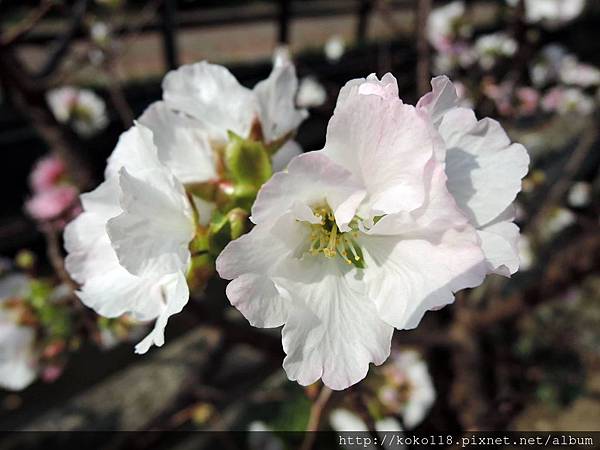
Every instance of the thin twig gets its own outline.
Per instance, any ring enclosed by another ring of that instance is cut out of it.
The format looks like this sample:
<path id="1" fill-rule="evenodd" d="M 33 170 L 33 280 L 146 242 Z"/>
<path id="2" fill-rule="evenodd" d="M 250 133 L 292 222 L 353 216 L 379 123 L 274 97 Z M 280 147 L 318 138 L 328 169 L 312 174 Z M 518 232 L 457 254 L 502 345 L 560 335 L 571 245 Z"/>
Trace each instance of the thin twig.
<path id="1" fill-rule="evenodd" d="M 323 386 L 317 398 L 313 404 L 311 409 L 304 440 L 300 448 L 302 450 L 311 450 L 315 442 L 316 436 L 315 432 L 319 430 L 323 415 L 323 413 L 332 395 L 333 391 L 326 386 Z"/>
<path id="2" fill-rule="evenodd" d="M 574 177 L 576 176 L 579 170 L 594 147 L 594 145 L 598 140 L 600 133 L 596 123 L 593 120 L 581 136 L 578 144 L 561 172 L 560 178 L 555 182 L 549 192 L 546 196 L 542 205 L 534 216 L 530 221 L 527 228 L 535 230 L 538 229 L 541 223 L 545 218 L 550 209 L 559 203 L 568 190 Z"/>
<path id="3" fill-rule="evenodd" d="M 14 44 L 32 30 L 45 16 L 53 7 L 56 3 L 52 0 L 43 0 L 39 7 L 30 12 L 28 16 L 24 18 L 21 22 L 0 36 L 0 46 L 9 46 Z"/>

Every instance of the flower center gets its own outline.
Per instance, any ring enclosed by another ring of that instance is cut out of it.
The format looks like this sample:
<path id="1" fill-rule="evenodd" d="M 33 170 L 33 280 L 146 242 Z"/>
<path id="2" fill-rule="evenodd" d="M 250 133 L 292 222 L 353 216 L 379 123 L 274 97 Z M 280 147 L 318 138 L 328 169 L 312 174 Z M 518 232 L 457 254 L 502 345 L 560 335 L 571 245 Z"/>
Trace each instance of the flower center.
<path id="1" fill-rule="evenodd" d="M 327 258 L 341 257 L 348 264 L 353 265 L 358 268 L 365 268 L 364 260 L 361 248 L 354 239 L 357 235 L 356 224 L 349 224 L 353 231 L 347 232 L 341 232 L 338 227 L 331 209 L 327 206 L 320 206 L 313 208 L 313 212 L 320 220 L 320 224 L 311 224 L 310 244 L 308 252 L 313 255 L 323 254 Z"/>

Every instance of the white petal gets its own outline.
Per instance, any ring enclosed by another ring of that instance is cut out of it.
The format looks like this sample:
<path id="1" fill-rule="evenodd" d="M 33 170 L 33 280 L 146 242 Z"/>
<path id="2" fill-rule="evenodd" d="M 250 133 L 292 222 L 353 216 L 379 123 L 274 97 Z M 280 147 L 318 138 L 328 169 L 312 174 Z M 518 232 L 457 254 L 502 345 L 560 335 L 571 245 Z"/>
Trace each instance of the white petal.
<path id="1" fill-rule="evenodd" d="M 188 246 L 195 233 L 192 208 L 180 182 L 167 172 L 159 170 L 145 171 L 143 175 L 147 182 L 130 175 L 124 167 L 120 172 L 119 180 L 122 192 L 120 200 L 123 213 L 107 222 L 107 231 L 122 266 L 134 274 L 140 275 L 148 271 L 164 274 L 177 272 L 187 267 L 190 257 Z"/>
<path id="2" fill-rule="evenodd" d="M 484 279 L 486 272 L 482 254 L 475 233 L 449 230 L 439 242 L 431 242 L 424 239 L 407 239 L 377 236 L 360 239 L 367 267 L 365 271 L 365 280 L 369 288 L 369 296 L 375 301 L 380 316 L 388 323 L 399 329 L 411 329 L 416 327 L 426 311 L 444 306 L 454 301 L 453 293 L 464 288 L 478 286 Z"/>
<path id="3" fill-rule="evenodd" d="M 240 85 L 236 78 L 224 67 L 203 62 L 190 65 L 185 65 L 176 70 L 169 72 L 163 80 L 163 98 L 170 108 L 184 112 L 198 120 L 214 139 L 227 140 L 227 131 L 231 130 L 244 138 L 248 136 L 252 122 L 257 113 L 258 107 L 254 92 Z"/>
<path id="4" fill-rule="evenodd" d="M 169 318 L 173 315 L 182 311 L 189 298 L 189 289 L 184 275 L 182 272 L 165 276 L 162 281 L 162 293 L 165 304 L 162 311 L 156 321 L 154 328 L 141 342 L 136 345 L 135 352 L 139 354 L 143 354 L 147 352 L 152 345 L 161 346 L 164 344 L 164 331 Z"/>
<path id="5" fill-rule="evenodd" d="M 477 230 L 482 243 L 482 249 L 484 253 L 488 264 L 489 272 L 494 273 L 508 277 L 519 269 L 519 227 L 513 223 L 514 217 L 513 208 L 508 208 L 508 210 L 491 223 Z"/>
<path id="6" fill-rule="evenodd" d="M 109 158 L 105 173 L 105 178 L 111 178 L 118 175 L 121 168 L 126 167 L 129 172 L 135 175 L 146 170 L 163 166 L 159 160 L 156 148 L 153 142 L 153 135 L 151 130 L 141 124 L 137 124 L 125 132 L 121 134 L 115 149 Z"/>
<path id="7" fill-rule="evenodd" d="M 411 106 L 404 105 L 399 99 L 383 98 L 377 95 L 362 95 L 357 93 L 350 95 L 337 107 L 329 123 L 324 151 L 332 160 L 346 168 L 358 177 L 367 190 L 373 215 L 411 210 L 422 205 L 424 196 L 422 178 L 426 163 L 432 158 L 435 143 L 432 137 L 430 127 L 421 115 Z"/>
<path id="8" fill-rule="evenodd" d="M 424 95 L 417 103 L 417 109 L 424 109 L 430 116 L 435 124 L 438 126 L 445 113 L 458 106 L 460 102 L 456 89 L 450 80 L 445 76 L 439 76 L 431 80 L 432 91 Z"/>
<path id="9" fill-rule="evenodd" d="M 14 391 L 18 391 L 25 388 L 34 381 L 37 375 L 37 371 L 35 357 L 33 353 L 33 348 L 35 337 L 35 332 L 33 328 L 29 327 L 19 326 L 5 319 L 0 319 L 0 387 Z"/>
<path id="10" fill-rule="evenodd" d="M 345 229 L 356 213 L 356 209 L 364 197 L 364 192 L 353 178 L 351 173 L 334 163 L 321 152 L 309 152 L 294 158 L 290 163 L 286 172 L 280 172 L 274 175 L 260 190 L 252 210 L 252 221 L 257 224 L 271 220 L 293 209 L 297 211 L 296 202 L 311 208 L 325 202 L 333 209 L 339 229 Z M 306 217 L 297 217 L 303 221 Z"/>
<path id="11" fill-rule="evenodd" d="M 152 130 L 155 145 L 158 150 L 158 157 L 173 173 L 183 183 L 205 182 L 217 177 L 215 156 L 206 133 L 202 131 L 200 123 L 170 109 L 162 100 L 149 106 L 138 121 Z"/>
<path id="12" fill-rule="evenodd" d="M 240 276 L 229 283 L 226 289 L 227 296 L 230 301 L 247 319 L 252 326 L 264 328 L 268 328 L 279 327 L 285 323 L 287 316 L 287 308 L 289 300 L 284 299 L 284 293 L 278 290 L 276 284 L 269 278 L 263 275 L 247 273 Z"/>
<path id="13" fill-rule="evenodd" d="M 293 158 L 303 153 L 301 146 L 294 140 L 289 140 L 272 156 L 272 167 L 274 172 L 276 172 L 284 170 Z"/>
<path id="14" fill-rule="evenodd" d="M 463 288 L 478 286 L 485 278 L 486 268 L 478 237 L 474 228 L 468 224 L 467 219 L 456 206 L 445 186 L 446 177 L 439 163 L 432 159 L 427 173 L 429 180 L 425 183 L 427 195 L 424 206 L 407 215 L 401 215 L 397 220 L 395 215 L 384 217 L 368 231 L 369 235 L 359 236 L 358 241 L 362 247 L 366 262 L 365 281 L 369 288 L 369 294 L 377 306 L 380 316 L 388 323 L 399 329 L 415 328 L 427 310 L 441 307 L 454 301 L 453 293 Z"/>
<path id="15" fill-rule="evenodd" d="M 287 320 L 282 331 L 283 348 L 287 355 L 283 364 L 289 379 L 296 380 L 302 385 L 309 385 L 321 378 L 324 384 L 335 390 L 345 389 L 363 379 L 367 374 L 369 363 L 380 364 L 388 357 L 393 329 L 379 318 L 375 306 L 366 295 L 364 282 L 353 278 L 357 272 L 352 270 L 345 272 L 341 262 L 317 256 L 311 257 L 305 256 L 302 269 L 295 273 L 300 277 L 297 282 L 286 281 L 288 294 L 292 299 L 288 312 Z"/>
<path id="16" fill-rule="evenodd" d="M 460 207 L 476 225 L 483 226 L 501 214 L 512 202 L 521 188 L 521 180 L 528 171 L 529 157 L 525 148 L 519 144 L 512 144 L 499 123 L 488 118 L 477 122 L 472 111 L 462 108 L 456 108 L 445 115 L 440 125 L 439 130 L 447 145 L 446 170 L 448 177 L 448 188 L 455 198 Z"/>
<path id="17" fill-rule="evenodd" d="M 281 64 L 275 65 L 268 78 L 258 83 L 254 89 L 258 103 L 259 118 L 262 128 L 263 135 L 267 143 L 272 142 L 296 130 L 301 122 L 309 115 L 305 109 L 296 109 L 295 100 L 298 84 L 295 69 L 292 63 L 288 61 Z"/>

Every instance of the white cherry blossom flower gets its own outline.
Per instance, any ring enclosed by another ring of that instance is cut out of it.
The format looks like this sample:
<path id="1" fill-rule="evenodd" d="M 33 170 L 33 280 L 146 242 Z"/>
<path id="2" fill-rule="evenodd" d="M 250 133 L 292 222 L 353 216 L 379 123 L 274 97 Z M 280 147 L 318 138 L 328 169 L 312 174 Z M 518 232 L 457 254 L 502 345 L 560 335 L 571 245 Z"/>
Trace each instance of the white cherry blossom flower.
<path id="1" fill-rule="evenodd" d="M 393 351 L 390 358 L 381 369 L 387 382 L 378 392 L 378 398 L 388 409 L 402 416 L 403 423 L 407 429 L 413 429 L 423 421 L 435 401 L 436 395 L 432 380 L 426 363 L 419 353 L 413 350 L 405 350 L 401 351 Z"/>
<path id="2" fill-rule="evenodd" d="M 588 206 L 590 204 L 592 195 L 592 185 L 587 182 L 575 182 L 569 190 L 567 200 L 569 205 L 573 207 L 580 208 Z"/>
<path id="3" fill-rule="evenodd" d="M 446 52 L 455 40 L 459 38 L 468 38 L 472 31 L 465 19 L 466 10 L 464 1 L 454 1 L 443 6 L 434 9 L 430 14 L 427 21 L 427 36 L 429 41 L 434 48 L 441 52 Z"/>
<path id="4" fill-rule="evenodd" d="M 193 127 L 203 130 L 211 142 L 225 144 L 228 140 L 228 133 L 233 132 L 239 136 L 246 138 L 250 136 L 257 124 L 260 125 L 259 136 L 266 144 L 271 144 L 291 137 L 301 122 L 307 117 L 306 110 L 296 108 L 295 99 L 298 83 L 293 64 L 285 58 L 279 56 L 269 77 L 258 83 L 252 90 L 242 86 L 225 67 L 204 62 L 183 66 L 167 74 L 163 81 L 163 99 L 169 109 L 186 114 L 192 121 Z"/>
<path id="5" fill-rule="evenodd" d="M 525 0 L 525 10 L 526 20 L 531 23 L 541 23 L 550 28 L 555 28 L 567 23 L 578 17 L 583 11 L 586 5 L 586 0 Z M 516 6 L 519 0 L 506 0 L 511 6 Z"/>
<path id="6" fill-rule="evenodd" d="M 0 281 L 0 387 L 8 390 L 17 391 L 24 389 L 36 379 L 38 374 L 37 359 L 34 346 L 36 333 L 34 328 L 19 323 L 19 319 L 5 306 L 7 300 L 27 295 L 29 291 L 29 281 L 25 275 L 17 274 L 4 275 Z"/>
<path id="7" fill-rule="evenodd" d="M 333 63 L 339 61 L 345 52 L 346 48 L 346 44 L 343 38 L 339 35 L 335 35 L 329 38 L 324 47 L 324 52 L 327 60 Z"/>
<path id="8" fill-rule="evenodd" d="M 491 69 L 496 63 L 499 58 L 505 58 L 513 56 L 516 53 L 518 46 L 517 42 L 511 37 L 505 33 L 501 32 L 480 36 L 475 43 L 474 49 L 478 56 L 481 67 L 486 70 Z"/>
<path id="9" fill-rule="evenodd" d="M 365 377 L 370 362 L 380 364 L 388 357 L 393 328 L 414 328 L 427 310 L 441 307 L 452 302 L 456 291 L 479 285 L 484 279 L 487 269 L 478 233 L 447 188 L 444 170 L 445 144 L 433 125 L 444 115 L 435 108 L 433 118 L 423 110 L 401 103 L 395 78 L 388 74 L 380 81 L 373 77 L 351 81 L 341 90 L 333 117 L 329 123 L 325 148 L 321 151 L 298 156 L 289 165 L 287 171 L 277 174 L 262 187 L 252 210 L 252 220 L 256 225 L 248 234 L 230 243 L 217 259 L 217 269 L 222 278 L 234 280 L 227 287 L 228 298 L 254 326 L 273 327 L 283 325 L 284 368 L 291 379 L 307 386 L 320 378 L 332 389 L 344 389 Z M 504 202 L 493 198 L 497 193 L 481 184 L 481 219 L 484 225 L 498 217 L 495 208 Z M 491 152 L 504 146 L 504 135 L 490 137 Z M 459 178 L 467 177 L 473 166 L 466 166 Z M 492 160 L 501 163 L 508 154 Z M 501 208 L 506 209 L 514 196 Z M 470 151 L 481 150 L 476 144 Z"/>
<path id="10" fill-rule="evenodd" d="M 473 111 L 459 106 L 460 100 L 452 83 L 445 77 L 439 77 L 432 80 L 433 91 L 420 99 L 416 107 L 429 115 L 445 144 L 446 154 L 437 156 L 445 163 L 445 171 L 448 178 L 448 188 L 459 207 L 467 216 L 479 235 L 489 271 L 506 276 L 514 273 L 518 270 L 519 262 L 517 244 L 520 229 L 514 224 L 514 212 L 512 204 L 521 188 L 521 181 L 528 171 L 529 157 L 525 148 L 519 144 L 512 143 L 499 123 L 494 120 L 487 118 L 478 121 Z"/>
<path id="11" fill-rule="evenodd" d="M 67 250 L 66 266 L 71 276 L 82 285 L 77 294 L 85 304 L 104 316 L 113 318 L 129 313 L 135 320 L 146 321 L 156 319 L 154 330 L 135 348 L 138 353 L 145 353 L 153 343 L 160 347 L 164 342 L 164 329 L 170 316 L 181 311 L 189 296 L 186 275 L 190 260 L 188 245 L 195 235 L 194 212 L 181 183 L 159 160 L 151 131 L 141 125 L 137 125 L 122 135 L 106 169 L 106 181 L 92 192 L 81 196 L 84 212 L 66 227 L 65 234 L 65 246 Z"/>
<path id="12" fill-rule="evenodd" d="M 76 132 L 84 137 L 88 137 L 104 129 L 108 124 L 108 120 L 105 103 L 99 96 L 92 91 L 87 89 L 81 89 L 70 86 L 58 88 L 48 92 L 46 98 L 49 106 L 53 114 L 58 122 L 71 125 Z"/>
<path id="13" fill-rule="evenodd" d="M 356 413 L 344 408 L 335 408 L 329 415 L 329 421 L 332 428 L 340 434 L 340 442 L 343 442 L 344 433 L 364 433 L 364 439 L 362 442 L 361 448 L 372 450 L 379 448 L 374 442 L 370 441 L 371 437 L 367 434 L 369 430 L 366 423 Z M 375 422 L 375 428 L 383 444 L 383 448 L 389 449 L 393 448 L 400 449 L 407 448 L 403 445 L 400 445 L 392 439 L 386 439 L 383 437 L 386 432 L 396 432 L 396 434 L 403 431 L 402 427 L 398 420 L 393 417 L 385 417 Z M 341 444 L 342 448 L 351 449 L 357 445 L 345 445 Z"/>
<path id="14" fill-rule="evenodd" d="M 574 86 L 578 86 L 583 88 L 587 88 L 600 85 L 600 69 L 588 64 L 583 63 L 578 60 L 576 56 L 572 55 L 567 55 L 562 59 L 559 71 L 560 81 L 565 84 Z"/>
<path id="15" fill-rule="evenodd" d="M 327 93 L 323 85 L 313 76 L 308 76 L 301 79 L 296 100 L 298 106 L 307 108 L 310 107 L 318 107 L 325 103 L 327 97 Z"/>

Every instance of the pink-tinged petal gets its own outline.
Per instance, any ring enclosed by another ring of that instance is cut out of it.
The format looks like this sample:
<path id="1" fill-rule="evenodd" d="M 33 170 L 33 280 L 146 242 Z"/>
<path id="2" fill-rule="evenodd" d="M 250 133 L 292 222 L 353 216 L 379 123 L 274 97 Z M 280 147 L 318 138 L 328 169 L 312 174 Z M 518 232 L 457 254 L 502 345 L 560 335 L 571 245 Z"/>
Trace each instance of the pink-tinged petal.
<path id="1" fill-rule="evenodd" d="M 258 106 L 257 101 L 253 92 L 239 84 L 237 80 L 225 67 L 204 62 L 183 66 L 176 70 L 169 72 L 163 80 L 163 98 L 170 108 L 186 113 L 199 121 L 212 138 L 227 142 L 227 132 L 230 130 L 243 137 L 247 137 L 253 121 L 256 117 Z"/>
<path id="2" fill-rule="evenodd" d="M 65 169 L 64 162 L 59 158 L 55 156 L 47 156 L 37 161 L 30 175 L 29 180 L 31 187 L 34 192 L 41 192 L 55 186 L 65 174 Z"/>
<path id="3" fill-rule="evenodd" d="M 27 213 L 36 220 L 43 221 L 55 219 L 67 212 L 67 210 L 75 205 L 78 193 L 77 189 L 72 186 L 64 185 L 62 186 L 57 186 L 36 194 L 26 202 L 25 206 Z"/>
<path id="4" fill-rule="evenodd" d="M 366 78 L 353 79 L 347 82 L 341 89 L 337 99 L 336 108 L 341 107 L 347 99 L 359 94 L 366 95 L 375 95 L 387 99 L 399 100 L 399 95 L 397 81 L 395 77 L 390 73 L 387 73 L 379 80 L 375 74 L 371 74 Z"/>
<path id="5" fill-rule="evenodd" d="M 298 84 L 294 65 L 287 59 L 276 64 L 268 78 L 258 83 L 254 88 L 258 106 L 258 114 L 264 138 L 267 143 L 275 141 L 295 131 L 303 120 L 309 115 L 305 109 L 297 109 L 295 102 Z"/>
<path id="6" fill-rule="evenodd" d="M 198 183 L 208 181 L 217 177 L 216 162 L 216 156 L 211 146 L 207 133 L 201 130 L 201 123 L 170 109 L 162 100 L 149 106 L 139 119 L 139 123 L 152 130 L 154 144 L 157 149 L 157 155 L 161 162 L 172 171 L 175 176 L 183 183 Z"/>
<path id="7" fill-rule="evenodd" d="M 319 206 L 326 202 L 333 211 L 340 229 L 344 230 L 355 215 L 358 206 L 364 197 L 365 193 L 349 171 L 331 161 L 323 152 L 309 152 L 292 159 L 286 171 L 275 174 L 260 190 L 252 210 L 252 221 L 257 224 L 272 220 L 290 211 L 300 212 L 299 204 L 306 209 Z M 300 220 L 308 219 L 303 215 Z"/>
<path id="8" fill-rule="evenodd" d="M 348 271 L 340 261 L 319 257 L 304 257 L 303 267 L 295 281 L 286 280 L 287 293 L 292 299 L 282 332 L 283 346 L 286 356 L 283 366 L 289 378 L 303 385 L 309 385 L 321 378 L 324 384 L 336 391 L 347 388 L 365 377 L 370 363 L 381 364 L 389 355 L 393 327 L 385 323 L 379 316 L 374 303 L 367 297 L 364 282 L 355 279 L 355 271 Z"/>
<path id="9" fill-rule="evenodd" d="M 459 105 L 460 101 L 455 87 L 449 79 L 445 76 L 440 76 L 432 79 L 431 83 L 432 87 L 432 91 L 424 95 L 418 102 L 416 107 L 427 112 L 437 126 L 445 114 Z"/>
<path id="10" fill-rule="evenodd" d="M 429 124 L 412 106 L 405 105 L 398 99 L 383 98 L 376 95 L 364 95 L 356 93 L 350 95 L 337 107 L 328 125 L 326 144 L 323 151 L 328 157 L 354 174 L 366 188 L 368 196 L 368 202 L 373 215 L 387 214 L 415 209 L 423 204 L 424 194 L 422 178 L 426 163 L 432 158 L 435 144 Z"/>
<path id="11" fill-rule="evenodd" d="M 255 226 L 250 232 L 229 243 L 217 258 L 216 265 L 217 271 L 222 278 L 234 280 L 227 287 L 227 296 L 230 301 L 248 320 L 253 326 L 273 327 L 282 325 L 285 320 L 289 301 L 285 297 L 285 291 L 276 283 L 283 272 L 289 272 L 287 266 L 293 263 L 296 257 L 301 255 L 310 231 L 306 225 L 298 221 L 292 215 L 288 214 L 272 222 Z"/>

